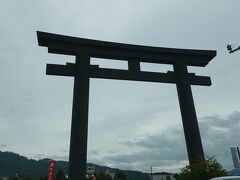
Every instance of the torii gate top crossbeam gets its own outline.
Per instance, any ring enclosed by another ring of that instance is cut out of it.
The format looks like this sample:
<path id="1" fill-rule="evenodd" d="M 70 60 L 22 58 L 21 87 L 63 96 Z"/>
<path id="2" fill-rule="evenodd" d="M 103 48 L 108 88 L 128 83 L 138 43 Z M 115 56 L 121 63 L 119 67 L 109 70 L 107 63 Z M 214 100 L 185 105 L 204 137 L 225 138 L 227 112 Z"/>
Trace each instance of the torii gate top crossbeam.
<path id="1" fill-rule="evenodd" d="M 78 52 L 83 50 L 88 53 L 90 57 L 103 58 L 122 60 L 135 61 L 166 64 L 173 64 L 180 60 L 184 60 L 187 66 L 199 66 L 203 67 L 207 65 L 216 55 L 216 51 L 210 50 L 194 50 L 184 49 L 168 48 L 145 46 L 135 45 L 119 43 L 110 42 L 94 40 L 73 37 L 43 32 L 37 32 L 38 40 L 38 45 L 48 47 L 49 53 L 63 54 L 68 55 L 76 55 Z"/>

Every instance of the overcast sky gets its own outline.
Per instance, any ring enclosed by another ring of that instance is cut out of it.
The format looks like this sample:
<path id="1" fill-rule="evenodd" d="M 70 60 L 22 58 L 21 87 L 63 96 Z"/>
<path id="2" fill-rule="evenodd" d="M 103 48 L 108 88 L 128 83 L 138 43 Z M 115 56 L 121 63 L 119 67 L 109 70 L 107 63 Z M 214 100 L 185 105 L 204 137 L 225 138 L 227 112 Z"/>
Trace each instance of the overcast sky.
<path id="1" fill-rule="evenodd" d="M 217 50 L 217 56 L 204 68 L 189 68 L 189 71 L 201 75 L 211 76 L 213 86 L 209 87 L 192 86 L 204 150 L 207 157 L 214 155 L 227 170 L 233 168 L 229 147 L 239 145 L 240 113 L 240 80 L 240 51 L 229 55 L 226 49 L 227 44 L 240 45 L 239 33 L 240 29 L 239 0 L 214 0 L 208 1 L 180 0 L 123 0 L 119 1 L 109 0 L 40 0 L 1 0 L 0 13 L 0 84 L 0 151 L 12 151 L 28 157 L 37 159 L 47 157 L 59 160 L 68 160 L 70 135 L 73 84 L 73 77 L 45 76 L 46 63 L 59 63 L 74 62 L 73 58 L 67 56 L 48 54 L 46 48 L 38 46 L 36 31 L 42 31 L 85 38 L 143 45 L 165 47 L 197 49 Z M 88 162 L 125 169 L 132 169 L 148 172 L 152 165 L 154 171 L 163 171 L 176 172 L 188 162 L 180 112 L 175 85 L 170 84 L 101 80 L 91 79 L 90 92 L 88 151 Z M 125 63 L 92 59 L 92 63 L 98 64 L 102 67 L 127 68 Z M 153 71 L 162 71 L 171 70 L 172 66 L 147 64 L 142 64 L 141 68 Z"/>

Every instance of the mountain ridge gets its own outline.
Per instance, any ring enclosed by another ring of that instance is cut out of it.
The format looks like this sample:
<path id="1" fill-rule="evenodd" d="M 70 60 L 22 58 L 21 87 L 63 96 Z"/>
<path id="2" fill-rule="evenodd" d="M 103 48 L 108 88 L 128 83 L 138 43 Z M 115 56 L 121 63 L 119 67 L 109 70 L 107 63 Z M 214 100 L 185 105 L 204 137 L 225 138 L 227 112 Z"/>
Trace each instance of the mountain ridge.
<path id="1" fill-rule="evenodd" d="M 47 171 L 50 159 L 48 158 L 39 159 L 39 160 L 30 159 L 26 157 L 13 152 L 5 151 L 6 152 L 0 151 L 0 177 L 2 176 L 6 176 L 10 177 L 15 175 L 18 174 L 22 176 L 41 177 L 45 176 L 47 175 Z M 126 175 L 128 180 L 143 180 L 148 174 L 137 171 L 127 170 L 123 170 Z M 108 169 L 112 172 L 116 172 L 120 169 L 103 166 L 92 163 L 87 163 L 89 167 L 90 166 L 94 166 L 97 173 L 100 172 L 105 172 L 106 169 Z M 62 169 L 66 174 L 68 171 L 68 162 L 66 161 L 56 161 L 56 168 L 55 173 Z"/>

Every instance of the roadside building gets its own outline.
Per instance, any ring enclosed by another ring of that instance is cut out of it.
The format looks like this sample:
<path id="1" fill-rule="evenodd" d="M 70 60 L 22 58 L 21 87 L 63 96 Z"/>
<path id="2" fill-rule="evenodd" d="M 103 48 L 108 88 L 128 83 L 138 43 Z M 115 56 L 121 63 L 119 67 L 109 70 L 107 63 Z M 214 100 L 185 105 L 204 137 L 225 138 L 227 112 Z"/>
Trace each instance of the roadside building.
<path id="1" fill-rule="evenodd" d="M 112 180 L 113 180 L 116 173 L 114 172 L 112 172 L 108 169 L 106 169 L 105 174 L 106 174 L 110 175 Z"/>
<path id="2" fill-rule="evenodd" d="M 87 172 L 86 177 L 89 178 L 94 176 L 96 172 L 95 171 L 95 166 L 87 166 Z"/>
<path id="3" fill-rule="evenodd" d="M 157 173 L 153 173 L 152 176 L 152 180 L 175 180 L 174 175 L 174 174 L 166 172 L 155 172 Z"/>

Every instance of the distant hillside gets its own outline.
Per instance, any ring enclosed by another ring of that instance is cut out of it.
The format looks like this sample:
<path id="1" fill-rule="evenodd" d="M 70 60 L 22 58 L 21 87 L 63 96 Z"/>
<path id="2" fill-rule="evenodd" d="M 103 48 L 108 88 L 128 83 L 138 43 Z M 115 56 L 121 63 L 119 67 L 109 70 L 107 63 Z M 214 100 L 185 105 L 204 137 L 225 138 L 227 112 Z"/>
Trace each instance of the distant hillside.
<path id="1" fill-rule="evenodd" d="M 35 160 L 26 158 L 26 157 L 20 155 L 12 152 L 1 152 L 0 150 L 0 177 L 3 176 L 9 176 L 7 177 L 13 176 L 17 173 L 23 176 L 38 177 L 47 175 L 47 170 L 49 162 L 50 159 Z M 136 171 L 125 170 L 124 172 L 129 180 L 143 180 L 147 175 L 147 174 Z M 68 162 L 64 161 L 57 161 L 56 166 L 56 172 L 58 172 L 61 168 L 66 174 L 68 171 Z M 110 171 L 115 172 L 119 169 L 110 168 L 105 166 L 101 166 L 94 164 L 89 163 L 88 165 L 95 166 L 96 172 L 105 172 L 106 169 L 110 169 Z"/>

